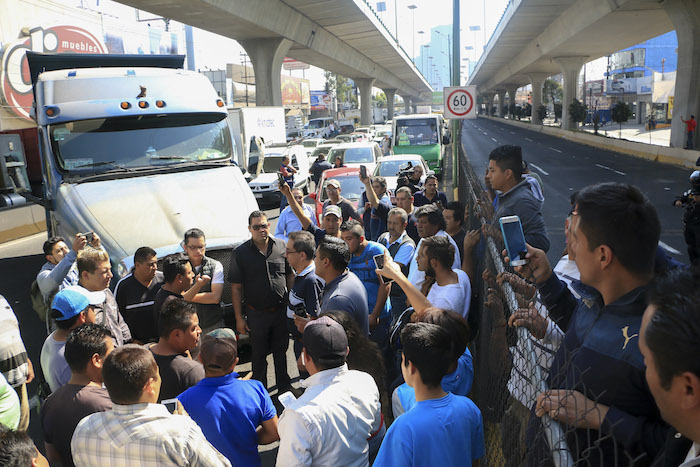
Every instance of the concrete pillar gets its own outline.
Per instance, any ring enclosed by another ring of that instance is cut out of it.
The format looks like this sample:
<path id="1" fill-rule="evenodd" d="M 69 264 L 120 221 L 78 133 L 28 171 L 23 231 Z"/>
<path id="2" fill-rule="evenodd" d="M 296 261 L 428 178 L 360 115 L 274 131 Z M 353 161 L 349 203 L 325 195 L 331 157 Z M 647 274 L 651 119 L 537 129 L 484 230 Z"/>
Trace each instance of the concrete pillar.
<path id="1" fill-rule="evenodd" d="M 487 115 L 491 117 L 491 112 L 494 106 L 494 101 L 495 93 L 488 93 L 487 95 L 486 93 L 487 107 Z"/>
<path id="2" fill-rule="evenodd" d="M 564 79 L 564 87 L 562 105 L 562 129 L 576 129 L 577 124 L 571 121 L 570 122 L 568 107 L 577 96 L 578 79 L 583 65 L 588 61 L 588 57 L 578 56 L 574 57 L 559 57 L 554 59 L 560 66 Z"/>
<path id="3" fill-rule="evenodd" d="M 387 100 L 387 120 L 392 120 L 394 117 L 394 101 L 397 89 L 383 89 Z"/>
<path id="4" fill-rule="evenodd" d="M 637 101 L 636 106 L 636 122 L 637 124 L 641 124 L 645 121 L 644 117 L 646 113 L 646 103 L 642 101 Z"/>
<path id="5" fill-rule="evenodd" d="M 406 115 L 411 114 L 411 97 L 409 96 L 402 96 L 404 101 L 405 109 L 405 113 Z"/>
<path id="6" fill-rule="evenodd" d="M 687 145 L 686 126 L 681 120 L 680 116 L 687 120 L 691 115 L 695 115 L 697 121 L 700 116 L 700 3 L 695 0 L 666 0 L 663 5 L 675 28 L 678 40 L 677 72 L 676 79 L 670 146 L 683 148 Z M 696 130 L 694 148 L 698 149 L 698 139 Z"/>
<path id="7" fill-rule="evenodd" d="M 539 117 L 537 110 L 542 104 L 542 89 L 544 81 L 549 77 L 547 73 L 532 73 L 528 75 L 532 85 L 532 110 L 531 123 L 541 125 L 542 121 Z"/>
<path id="8" fill-rule="evenodd" d="M 353 78 L 353 80 L 356 84 L 360 92 L 361 125 L 372 125 L 372 88 L 375 81 L 375 78 Z"/>
<path id="9" fill-rule="evenodd" d="M 503 108 L 505 105 L 505 98 L 506 90 L 504 89 L 500 89 L 502 90 L 498 90 L 498 94 L 497 94 L 499 98 L 498 109 L 497 115 L 502 118 L 506 117 L 505 116 L 505 113 Z"/>
<path id="10" fill-rule="evenodd" d="M 508 111 L 509 119 L 513 120 L 515 117 L 513 113 L 511 111 L 511 107 L 515 105 L 515 97 L 517 92 L 518 86 L 512 86 L 508 88 L 507 87 L 508 96 L 509 94 L 508 107 Z"/>
<path id="11" fill-rule="evenodd" d="M 254 69 L 256 90 L 256 106 L 282 106 L 281 79 L 281 69 L 284 58 L 291 47 L 293 43 L 287 39 L 280 38 L 278 39 L 257 39 L 240 41 L 240 43 L 247 53 L 251 60 Z"/>

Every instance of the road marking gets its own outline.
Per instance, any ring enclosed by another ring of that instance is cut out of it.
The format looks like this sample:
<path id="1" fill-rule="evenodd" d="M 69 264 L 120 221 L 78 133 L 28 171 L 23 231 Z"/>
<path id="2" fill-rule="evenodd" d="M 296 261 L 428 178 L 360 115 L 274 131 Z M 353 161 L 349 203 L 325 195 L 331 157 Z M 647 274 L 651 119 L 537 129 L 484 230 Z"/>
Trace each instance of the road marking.
<path id="1" fill-rule="evenodd" d="M 497 142 L 497 140 L 496 139 L 492 137 L 491 139 L 495 142 Z"/>
<path id="2" fill-rule="evenodd" d="M 609 167 L 602 165 L 598 164 L 594 164 L 598 167 L 614 172 L 620 175 L 624 176 L 626 175 L 624 172 L 618 171 Z"/>
<path id="3" fill-rule="evenodd" d="M 562 151 L 551 147 L 547 147 L 550 149 L 559 153 L 562 153 Z"/>
<path id="4" fill-rule="evenodd" d="M 677 255 L 682 253 L 672 247 L 661 241 L 658 241 L 659 245 L 664 249 L 669 252 Z"/>
<path id="5" fill-rule="evenodd" d="M 510 131 L 511 134 L 516 134 L 514 132 Z"/>
<path id="6" fill-rule="evenodd" d="M 532 163 L 529 164 L 529 165 L 539 171 L 543 174 L 548 176 L 550 174 L 538 166 Z"/>
<path id="7" fill-rule="evenodd" d="M 483 131 L 484 135 L 487 135 L 487 132 L 484 131 L 484 133 Z"/>
<path id="8" fill-rule="evenodd" d="M 526 137 L 523 139 L 525 139 L 530 142 L 532 142 L 534 141 Z"/>

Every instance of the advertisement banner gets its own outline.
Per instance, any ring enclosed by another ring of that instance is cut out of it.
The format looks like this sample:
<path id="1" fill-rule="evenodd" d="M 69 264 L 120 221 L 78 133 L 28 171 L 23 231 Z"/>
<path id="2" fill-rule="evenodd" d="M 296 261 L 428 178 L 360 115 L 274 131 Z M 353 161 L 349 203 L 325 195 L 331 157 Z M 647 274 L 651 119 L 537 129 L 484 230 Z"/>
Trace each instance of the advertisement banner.
<path id="1" fill-rule="evenodd" d="M 636 84 L 637 88 L 636 90 L 637 94 L 652 94 L 652 83 L 653 79 L 652 75 L 647 77 L 641 77 L 636 79 Z"/>
<path id="2" fill-rule="evenodd" d="M 30 51 L 44 53 L 66 53 L 99 54 L 107 53 L 107 47 L 101 39 L 84 29 L 73 26 L 54 26 L 49 28 L 37 27 L 29 29 L 22 29 L 19 39 L 6 43 L 0 51 L 0 95 L 5 108 L 16 117 L 30 121 L 29 112 L 33 102 L 32 86 L 26 52 Z"/>
<path id="3" fill-rule="evenodd" d="M 289 108 L 297 108 L 303 106 L 307 106 L 310 100 L 309 95 L 308 97 L 309 84 L 308 80 L 283 75 L 281 76 L 282 96 L 282 105 Z"/>
<path id="4" fill-rule="evenodd" d="M 310 91 L 310 106 L 311 110 L 325 110 L 329 109 L 331 101 L 331 97 L 324 91 Z"/>

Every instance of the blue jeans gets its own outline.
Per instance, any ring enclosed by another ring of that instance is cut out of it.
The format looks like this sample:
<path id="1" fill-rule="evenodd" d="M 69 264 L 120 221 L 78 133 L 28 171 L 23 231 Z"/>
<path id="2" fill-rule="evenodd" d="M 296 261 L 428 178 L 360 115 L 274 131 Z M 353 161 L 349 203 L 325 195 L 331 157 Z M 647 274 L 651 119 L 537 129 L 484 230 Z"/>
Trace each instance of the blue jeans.
<path id="1" fill-rule="evenodd" d="M 686 149 L 693 149 L 693 143 L 694 131 L 688 131 L 687 134 L 687 138 Z"/>

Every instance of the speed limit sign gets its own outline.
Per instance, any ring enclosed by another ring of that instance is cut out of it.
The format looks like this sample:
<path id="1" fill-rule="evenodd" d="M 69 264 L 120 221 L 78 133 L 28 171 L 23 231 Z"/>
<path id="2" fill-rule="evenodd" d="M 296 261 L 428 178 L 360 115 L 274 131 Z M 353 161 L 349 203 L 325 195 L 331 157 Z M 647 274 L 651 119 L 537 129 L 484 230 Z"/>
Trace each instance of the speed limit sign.
<path id="1" fill-rule="evenodd" d="M 451 119 L 476 119 L 476 87 L 472 85 L 473 86 L 447 87 L 443 90 L 444 100 L 444 117 Z"/>

